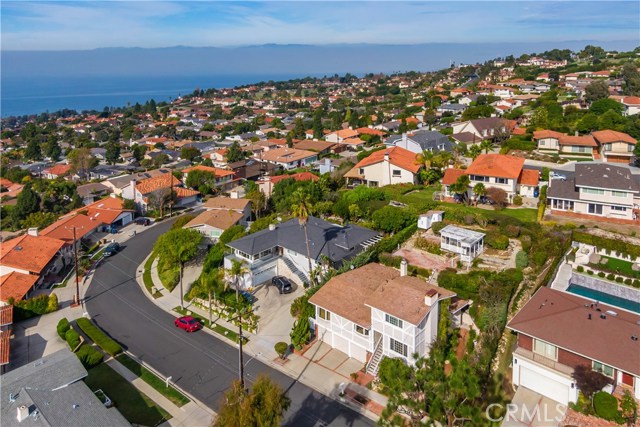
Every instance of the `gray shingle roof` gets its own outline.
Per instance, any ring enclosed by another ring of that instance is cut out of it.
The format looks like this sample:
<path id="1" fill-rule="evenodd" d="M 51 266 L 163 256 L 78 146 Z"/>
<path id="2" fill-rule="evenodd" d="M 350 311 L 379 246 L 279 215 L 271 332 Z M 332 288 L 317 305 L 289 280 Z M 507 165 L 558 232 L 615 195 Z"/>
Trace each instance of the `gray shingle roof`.
<path id="1" fill-rule="evenodd" d="M 325 255 L 334 262 L 339 262 L 355 255 L 364 249 L 362 244 L 378 236 L 378 232 L 350 224 L 343 226 L 338 225 L 310 216 L 307 226 L 310 254 L 313 259 L 318 259 L 321 255 Z M 266 229 L 229 243 L 228 246 L 248 254 L 254 255 L 271 248 L 278 246 L 306 255 L 307 251 L 303 227 L 299 224 L 298 219 L 295 218 L 277 225 L 275 230 Z"/>
<path id="2" fill-rule="evenodd" d="M 567 179 L 563 180 L 555 179 L 551 181 L 547 191 L 547 197 L 559 199 L 574 200 L 579 200 L 579 194 L 576 187 L 575 187 L 573 174 L 564 173 Z"/>
<path id="3" fill-rule="evenodd" d="M 602 163 L 592 163 L 588 164 L 576 164 L 575 183 L 576 186 L 581 186 L 619 190 L 630 191 L 636 192 L 640 191 L 640 186 L 638 176 L 631 174 L 630 170 L 625 167 Z"/>
<path id="4" fill-rule="evenodd" d="M 424 150 L 429 150 L 435 152 L 444 151 L 451 152 L 453 149 L 453 145 L 448 138 L 448 137 L 437 131 L 431 130 L 421 130 L 407 136 L 408 139 L 413 141 L 419 145 Z M 384 144 L 391 145 L 395 145 L 397 141 L 402 139 L 402 135 L 393 135 L 386 140 Z M 443 150 L 439 149 L 443 146 Z"/>

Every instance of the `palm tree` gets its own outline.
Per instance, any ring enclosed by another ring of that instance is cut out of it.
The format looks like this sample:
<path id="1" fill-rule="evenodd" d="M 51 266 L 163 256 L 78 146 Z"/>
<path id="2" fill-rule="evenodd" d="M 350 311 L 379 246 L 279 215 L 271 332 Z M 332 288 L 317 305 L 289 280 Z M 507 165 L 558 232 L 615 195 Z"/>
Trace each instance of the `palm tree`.
<path id="1" fill-rule="evenodd" d="M 485 154 L 488 154 L 489 150 L 491 150 L 493 146 L 493 144 L 491 140 L 483 140 L 480 144 L 480 148 L 485 151 Z"/>
<path id="2" fill-rule="evenodd" d="M 431 161 L 433 157 L 434 156 L 432 152 L 427 150 L 424 150 L 416 156 L 416 160 L 415 163 L 417 164 L 424 165 L 427 170 L 431 167 Z"/>
<path id="3" fill-rule="evenodd" d="M 239 301 L 239 280 L 245 276 L 249 271 L 245 266 L 244 261 L 233 259 L 232 261 L 231 268 L 226 271 L 232 277 L 236 292 L 236 305 Z M 225 285 L 225 289 L 227 288 Z"/>
<path id="4" fill-rule="evenodd" d="M 225 288 L 226 284 L 224 280 L 223 275 L 221 270 L 215 270 L 207 274 L 203 274 L 200 278 L 197 284 L 197 288 L 200 292 L 208 294 L 209 316 L 209 323 L 211 326 L 212 320 L 212 296 L 217 291 Z"/>
<path id="5" fill-rule="evenodd" d="M 487 192 L 485 187 L 483 183 L 479 183 L 474 186 L 473 191 L 476 197 L 475 198 L 475 205 L 477 206 L 479 198 L 486 195 Z"/>
<path id="6" fill-rule="evenodd" d="M 483 149 L 479 146 L 481 145 L 474 144 L 469 148 L 468 152 L 469 156 L 474 160 L 481 154 L 482 150 Z"/>
<path id="7" fill-rule="evenodd" d="M 303 227 L 305 235 L 309 273 L 309 279 L 312 286 L 314 283 L 312 272 L 312 266 L 307 228 L 308 220 L 312 207 L 309 195 L 300 188 L 294 192 L 292 196 L 293 203 L 291 207 L 291 211 L 294 216 L 298 218 L 299 224 Z"/>

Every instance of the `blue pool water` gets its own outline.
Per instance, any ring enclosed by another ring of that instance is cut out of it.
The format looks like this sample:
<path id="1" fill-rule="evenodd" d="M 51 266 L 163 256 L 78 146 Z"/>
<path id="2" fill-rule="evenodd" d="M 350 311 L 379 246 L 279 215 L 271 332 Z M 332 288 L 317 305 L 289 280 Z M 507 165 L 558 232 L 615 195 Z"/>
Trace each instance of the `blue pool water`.
<path id="1" fill-rule="evenodd" d="M 604 293 L 599 291 L 590 289 L 576 284 L 570 284 L 566 291 L 571 293 L 595 300 L 602 303 L 618 307 L 640 314 L 640 303 Z"/>

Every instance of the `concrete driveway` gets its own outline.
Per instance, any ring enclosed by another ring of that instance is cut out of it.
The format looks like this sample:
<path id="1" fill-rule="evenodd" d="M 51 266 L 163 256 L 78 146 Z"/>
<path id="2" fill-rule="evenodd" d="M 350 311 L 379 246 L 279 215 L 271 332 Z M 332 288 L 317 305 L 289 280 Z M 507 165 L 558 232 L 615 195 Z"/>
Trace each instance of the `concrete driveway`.
<path id="1" fill-rule="evenodd" d="M 509 405 L 507 413 L 500 427 L 556 427 L 564 417 L 568 407 L 524 387 L 519 387 Z"/>
<path id="2" fill-rule="evenodd" d="M 275 286 L 271 286 L 269 281 L 260 285 L 253 294 L 256 299 L 254 306 L 255 312 L 260 318 L 257 332 L 248 345 L 253 346 L 255 350 L 270 358 L 278 357 L 273 347 L 276 343 L 282 341 L 290 344 L 290 333 L 295 320 L 290 313 L 290 307 L 293 300 L 304 294 L 304 288 L 293 284 L 294 288 L 294 292 L 287 294 L 280 294 Z"/>

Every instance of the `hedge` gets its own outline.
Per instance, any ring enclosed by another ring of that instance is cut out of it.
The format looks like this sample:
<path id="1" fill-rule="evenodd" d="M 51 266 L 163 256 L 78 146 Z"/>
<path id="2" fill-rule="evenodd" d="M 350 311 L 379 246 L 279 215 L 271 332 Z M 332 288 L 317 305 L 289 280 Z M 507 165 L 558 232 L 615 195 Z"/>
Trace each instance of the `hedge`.
<path id="1" fill-rule="evenodd" d="M 58 335 L 64 340 L 66 340 L 66 333 L 70 328 L 70 324 L 67 318 L 61 318 L 56 327 Z"/>
<path id="2" fill-rule="evenodd" d="M 48 296 L 46 295 L 42 295 L 25 300 L 16 301 L 11 298 L 10 297 L 8 303 L 14 306 L 14 312 L 15 320 L 20 320 L 27 319 L 56 311 L 58 307 L 58 300 L 56 294 L 53 293 Z"/>
<path id="3" fill-rule="evenodd" d="M 601 391 L 596 393 L 593 397 L 593 402 L 595 411 L 598 416 L 607 420 L 614 421 L 618 421 L 620 417 L 618 410 L 618 400 L 612 395 L 606 392 Z"/>
<path id="4" fill-rule="evenodd" d="M 621 254 L 630 256 L 634 258 L 640 257 L 640 246 L 631 244 L 623 240 L 606 238 L 574 230 L 573 233 L 573 240 L 577 242 L 588 244 L 604 250 L 617 252 Z"/>
<path id="5" fill-rule="evenodd" d="M 72 351 L 76 349 L 80 343 L 80 335 L 73 329 L 68 329 L 65 335 L 65 339 L 69 346 Z"/>
<path id="6" fill-rule="evenodd" d="M 516 255 L 516 256 L 515 260 L 516 268 L 523 269 L 527 267 L 528 265 L 528 254 L 524 251 L 519 251 Z"/>
<path id="7" fill-rule="evenodd" d="M 92 323 L 89 319 L 84 318 L 80 318 L 75 321 L 83 332 L 101 348 L 107 353 L 114 356 L 122 352 L 122 349 L 120 345 L 109 337 L 100 329 Z"/>
<path id="8" fill-rule="evenodd" d="M 103 360 L 103 354 L 99 351 L 93 347 L 85 343 L 76 353 L 76 355 L 86 369 L 92 368 L 100 364 Z"/>

